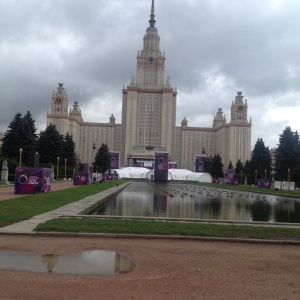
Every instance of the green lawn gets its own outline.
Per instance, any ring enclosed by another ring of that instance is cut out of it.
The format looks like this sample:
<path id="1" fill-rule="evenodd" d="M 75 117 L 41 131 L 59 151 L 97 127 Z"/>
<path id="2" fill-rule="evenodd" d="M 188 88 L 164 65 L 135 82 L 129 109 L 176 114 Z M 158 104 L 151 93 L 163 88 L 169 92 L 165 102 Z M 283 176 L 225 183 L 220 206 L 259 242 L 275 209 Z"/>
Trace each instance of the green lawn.
<path id="1" fill-rule="evenodd" d="M 212 224 L 194 223 L 167 221 L 159 221 L 120 219 L 84 218 L 69 218 L 65 217 L 51 220 L 37 226 L 37 231 L 79 232 L 100 233 L 125 234 L 161 235 L 181 235 L 218 237 L 233 238 L 271 239 L 282 240 L 300 240 L 300 229 L 289 228 L 271 227 L 223 225 Z"/>
<path id="2" fill-rule="evenodd" d="M 52 220 L 38 226 L 37 231 L 82 232 L 123 234 L 170 235 L 190 235 L 220 237 L 243 238 L 272 239 L 300 240 L 300 229 L 274 227 L 242 226 L 193 223 L 164 221 L 154 221 L 114 219 L 88 218 L 67 218 L 65 217 Z M 0 227 L 28 219 L 36 215 L 53 210 L 115 186 L 117 183 L 121 184 L 127 182 L 126 180 L 120 180 L 98 184 L 94 184 L 72 188 L 55 192 L 30 195 L 0 202 Z M 214 185 L 204 184 L 207 186 L 225 188 L 230 188 L 255 192 L 270 192 L 270 190 L 264 190 L 252 187 L 239 186 L 235 187 L 224 185 Z M 300 197 L 300 192 L 289 192 L 295 197 Z M 279 195 L 286 195 L 285 192 L 275 191 Z"/>
<path id="3" fill-rule="evenodd" d="M 23 197 L 5 200 L 0 202 L 0 227 L 2 227 L 21 221 L 29 219 L 34 216 L 53 210 L 68 204 L 82 199 L 86 197 L 103 191 L 110 188 L 115 187 L 117 183 L 121 184 L 127 182 L 126 180 L 122 179 L 117 181 L 105 182 L 101 184 L 90 184 L 90 185 L 74 187 L 60 191 L 27 195 Z"/>

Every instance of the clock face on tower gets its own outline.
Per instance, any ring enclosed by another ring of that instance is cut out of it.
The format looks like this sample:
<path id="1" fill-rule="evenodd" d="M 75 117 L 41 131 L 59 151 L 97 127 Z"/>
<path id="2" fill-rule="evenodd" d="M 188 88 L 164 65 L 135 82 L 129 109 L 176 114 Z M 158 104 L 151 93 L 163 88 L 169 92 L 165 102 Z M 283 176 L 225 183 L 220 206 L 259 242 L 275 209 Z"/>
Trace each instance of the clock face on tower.
<path id="1" fill-rule="evenodd" d="M 61 103 L 61 98 L 59 97 L 56 98 L 56 103 Z"/>
<path id="2" fill-rule="evenodd" d="M 242 107 L 244 106 L 239 106 L 238 109 L 241 113 L 242 112 L 244 108 Z"/>

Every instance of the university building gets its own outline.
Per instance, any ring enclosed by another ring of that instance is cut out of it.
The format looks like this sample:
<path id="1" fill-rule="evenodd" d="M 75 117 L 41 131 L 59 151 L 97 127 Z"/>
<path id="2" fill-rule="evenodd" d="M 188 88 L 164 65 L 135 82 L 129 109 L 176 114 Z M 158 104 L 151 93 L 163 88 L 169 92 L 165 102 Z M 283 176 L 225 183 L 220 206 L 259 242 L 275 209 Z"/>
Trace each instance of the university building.
<path id="1" fill-rule="evenodd" d="M 149 26 L 143 39 L 143 49 L 137 54 L 137 69 L 136 78 L 132 77 L 130 83 L 122 92 L 122 117 L 121 124 L 117 123 L 113 113 L 108 119 L 108 123 L 98 123 L 84 122 L 78 102 L 74 102 L 73 106 L 69 108 L 68 96 L 62 82 L 53 93 L 51 107 L 47 114 L 47 125 L 54 124 L 59 132 L 64 135 L 68 132 L 72 135 L 76 146 L 76 152 L 82 162 L 92 163 L 95 153 L 103 143 L 107 144 L 110 150 L 120 152 L 121 167 L 135 166 L 138 161 L 153 161 L 155 151 L 167 151 L 171 160 L 177 163 L 178 168 L 193 170 L 193 157 L 202 153 L 204 147 L 206 156 L 220 154 L 223 163 L 226 168 L 231 160 L 234 166 L 239 158 L 243 162 L 251 158 L 251 124 L 248 120 L 248 105 L 241 92 L 238 92 L 231 104 L 231 117 L 229 123 L 223 114 L 222 109 L 218 108 L 216 114 L 213 118 L 211 127 L 207 128 L 199 127 L 190 127 L 186 118 L 182 119 L 181 126 L 176 126 L 176 109 L 177 91 L 171 86 L 169 77 L 165 78 L 165 53 L 160 51 L 160 39 L 157 28 L 155 27 L 154 0 L 152 0 L 151 12 Z"/>

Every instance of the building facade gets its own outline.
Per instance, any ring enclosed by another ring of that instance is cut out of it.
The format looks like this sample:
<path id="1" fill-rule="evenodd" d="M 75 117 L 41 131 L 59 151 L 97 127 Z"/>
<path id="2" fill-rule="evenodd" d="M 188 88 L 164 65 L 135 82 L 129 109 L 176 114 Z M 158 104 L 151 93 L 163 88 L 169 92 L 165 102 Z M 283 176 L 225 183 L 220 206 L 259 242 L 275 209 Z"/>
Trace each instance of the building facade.
<path id="1" fill-rule="evenodd" d="M 169 77 L 165 78 L 165 54 L 160 51 L 160 39 L 157 28 L 155 27 L 154 0 L 152 0 L 151 13 L 148 27 L 143 40 L 143 49 L 138 52 L 136 78 L 132 77 L 129 85 L 122 90 L 122 117 L 121 124 L 116 124 L 116 119 L 112 114 L 109 118 L 108 123 L 89 123 L 83 121 L 82 114 L 77 102 L 69 110 L 68 96 L 61 82 L 53 93 L 51 107 L 47 114 L 47 125 L 54 124 L 60 133 L 64 135 L 68 132 L 72 135 L 76 146 L 76 151 L 82 162 L 92 162 L 95 150 L 105 143 L 111 151 L 116 151 L 120 152 L 121 167 L 134 166 L 139 161 L 153 161 L 155 151 L 167 151 L 171 161 L 177 162 L 177 167 L 193 170 L 193 156 L 203 153 L 203 147 L 207 156 L 220 155 L 224 165 L 228 166 L 230 160 L 234 165 L 239 158 L 243 162 L 251 158 L 251 124 L 248 120 L 248 105 L 241 92 L 238 93 L 231 105 L 231 120 L 227 122 L 220 107 L 213 119 L 212 128 L 190 127 L 186 118 L 182 119 L 181 126 L 176 126 L 176 109 L 177 91 L 170 84 Z"/>

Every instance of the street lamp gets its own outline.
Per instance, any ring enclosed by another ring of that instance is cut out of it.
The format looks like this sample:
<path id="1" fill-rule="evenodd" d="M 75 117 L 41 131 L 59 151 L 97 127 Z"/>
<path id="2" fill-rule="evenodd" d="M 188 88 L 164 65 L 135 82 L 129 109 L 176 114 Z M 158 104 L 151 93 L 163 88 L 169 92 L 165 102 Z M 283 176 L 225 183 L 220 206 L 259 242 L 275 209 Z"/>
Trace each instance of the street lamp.
<path id="1" fill-rule="evenodd" d="M 59 179 L 58 175 L 59 171 L 59 159 L 61 158 L 57 157 L 57 182 Z"/>
<path id="2" fill-rule="evenodd" d="M 77 163 L 76 171 L 78 171 L 78 166 L 79 162 L 77 160 L 76 165 Z"/>
<path id="3" fill-rule="evenodd" d="M 21 168 L 22 158 L 22 154 L 23 150 L 21 147 L 19 150 L 19 165 Z"/>
<path id="4" fill-rule="evenodd" d="M 65 158 L 65 175 L 64 179 L 66 180 L 66 168 L 67 158 Z"/>
<path id="5" fill-rule="evenodd" d="M 241 185 L 242 183 L 242 170 L 241 172 Z"/>
<path id="6" fill-rule="evenodd" d="M 288 181 L 290 184 L 290 169 L 288 169 Z"/>
<path id="7" fill-rule="evenodd" d="M 34 163 L 34 167 L 37 167 L 35 168 L 39 167 L 39 154 L 37 151 L 35 154 Z"/>
<path id="8" fill-rule="evenodd" d="M 257 170 L 255 170 L 255 184 L 257 184 Z"/>
<path id="9" fill-rule="evenodd" d="M 266 181 L 266 176 L 267 170 L 265 170 L 265 179 Z"/>

